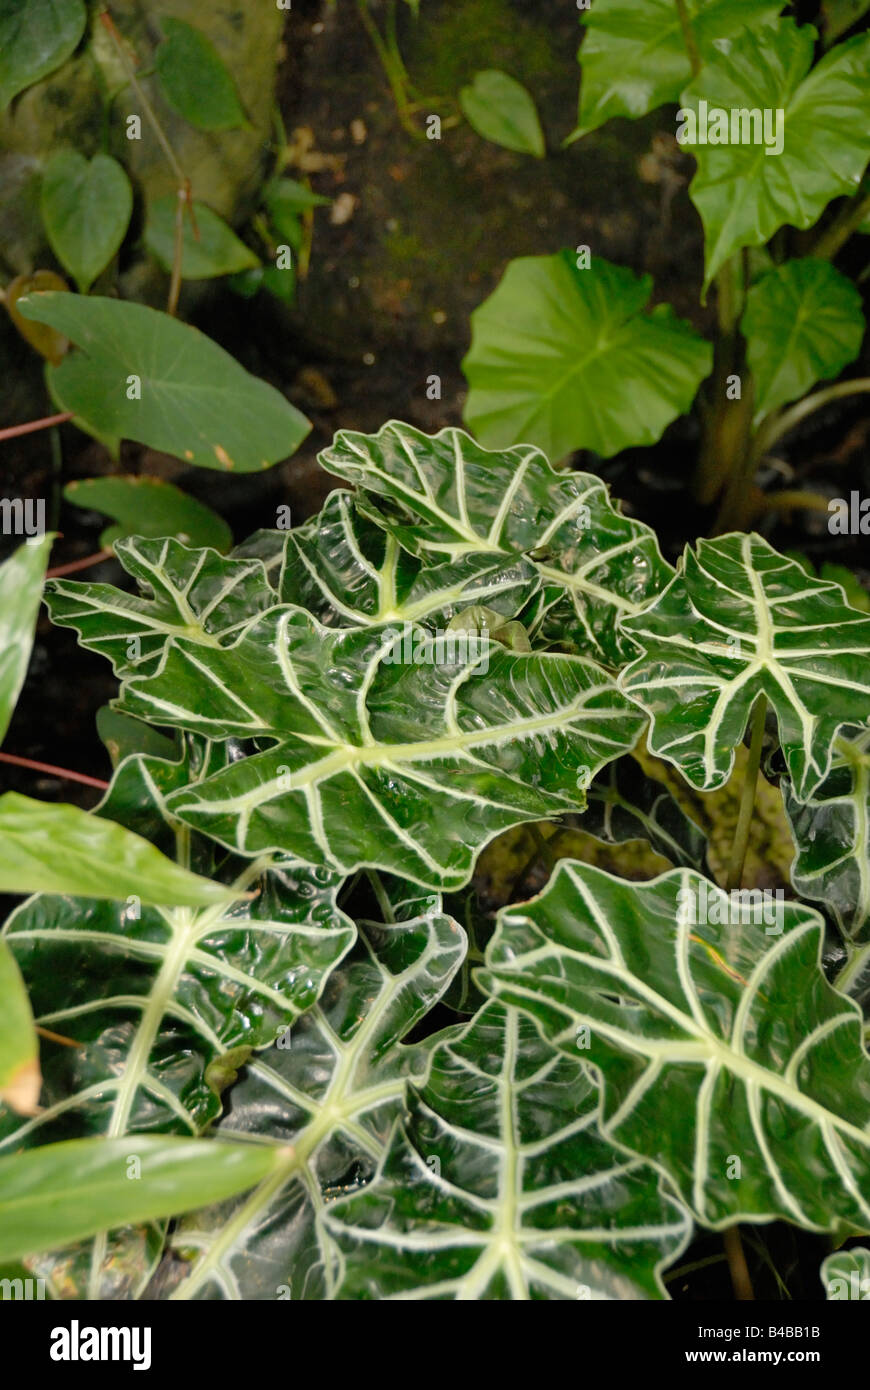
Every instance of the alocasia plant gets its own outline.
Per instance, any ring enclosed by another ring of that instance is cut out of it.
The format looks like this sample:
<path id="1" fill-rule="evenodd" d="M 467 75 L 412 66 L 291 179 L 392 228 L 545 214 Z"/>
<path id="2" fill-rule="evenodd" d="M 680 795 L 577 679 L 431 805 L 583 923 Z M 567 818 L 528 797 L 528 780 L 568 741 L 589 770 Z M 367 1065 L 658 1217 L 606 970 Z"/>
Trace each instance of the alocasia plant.
<path id="1" fill-rule="evenodd" d="M 392 422 L 376 436 L 340 433 L 322 461 L 349 484 L 295 532 L 260 531 L 228 555 L 165 538 L 119 540 L 117 554 L 144 597 L 107 585 L 50 580 L 50 612 L 112 662 L 121 686 L 115 709 L 99 716 L 116 771 L 95 814 L 6 799 L 6 833 L 37 847 L 35 862 L 2 886 L 37 892 L 8 918 L 0 945 L 0 983 L 9 1007 L 40 1030 L 41 1108 L 18 1104 L 22 1071 L 34 1081 L 34 1034 L 0 1035 L 0 1204 L 19 1211 L 7 1249 L 64 1297 L 287 1300 L 658 1300 L 692 1232 L 776 1220 L 841 1239 L 870 1230 L 870 1055 L 866 1052 L 867 822 L 866 732 L 870 623 L 834 582 L 817 580 L 758 536 L 733 534 L 690 547 L 676 572 L 662 558 L 652 531 L 622 513 L 598 478 L 555 471 L 535 448 L 490 453 L 457 429 L 430 436 Z M 738 891 L 760 768 L 782 788 L 795 843 L 794 888 L 825 909 L 842 943 L 825 942 L 819 908 Z M 480 853 L 526 823 L 551 879 L 533 901 L 507 903 L 493 924 L 474 895 Z M 726 782 L 749 724 L 752 729 L 727 884 L 712 880 L 704 832 L 679 787 L 704 791 Z M 641 839 L 675 867 L 646 883 L 558 856 L 575 827 L 613 848 Z M 42 576 L 36 557 L 7 640 L 20 646 L 2 690 L 7 715 L 17 692 Z M 85 1175 L 94 1191 L 82 1211 L 47 1221 L 38 1204 L 64 1173 Z M 118 1182 L 119 1144 L 155 1177 L 125 1203 Z M 40 816 L 64 838 L 60 855 L 29 832 Z"/>

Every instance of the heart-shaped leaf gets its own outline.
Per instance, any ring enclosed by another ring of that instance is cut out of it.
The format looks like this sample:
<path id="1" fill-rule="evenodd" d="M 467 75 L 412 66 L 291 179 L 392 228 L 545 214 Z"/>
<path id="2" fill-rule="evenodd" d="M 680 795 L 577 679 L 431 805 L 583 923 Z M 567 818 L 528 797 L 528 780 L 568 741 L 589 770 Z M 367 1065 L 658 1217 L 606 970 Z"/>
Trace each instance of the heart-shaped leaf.
<path id="1" fill-rule="evenodd" d="M 184 216 L 182 243 L 182 278 L 191 280 L 206 279 L 223 276 L 259 266 L 260 260 L 237 236 L 229 225 L 206 205 L 195 201 L 193 208 L 197 235 L 193 229 L 190 217 Z M 154 200 L 150 205 L 144 237 L 146 246 L 165 270 L 171 270 L 174 258 L 178 199 L 174 194 Z"/>
<path id="2" fill-rule="evenodd" d="M 724 262 L 743 246 L 762 246 L 785 223 L 804 230 L 814 224 L 833 197 L 856 192 L 870 154 L 870 91 L 865 77 L 870 55 L 870 35 L 859 36 L 835 47 L 810 71 L 818 32 L 809 25 L 798 27 L 792 19 L 748 30 L 728 44 L 720 46 L 699 75 L 681 95 L 682 111 L 691 113 L 677 138 L 691 136 L 691 119 L 698 123 L 703 100 L 712 119 L 711 107 L 725 112 L 730 137 L 733 111 L 747 127 L 746 143 L 685 143 L 699 162 L 689 193 L 702 218 L 705 235 L 705 289 Z M 767 135 L 749 127 L 752 111 L 769 119 Z M 700 140 L 703 117 L 694 135 Z"/>
<path id="3" fill-rule="evenodd" d="M 85 4 L 80 0 L 0 0 L 0 109 L 5 108 L 17 93 L 51 73 L 71 55 L 84 34 L 87 18 Z"/>
<path id="4" fill-rule="evenodd" d="M 579 16 L 586 32 L 579 55 L 582 68 L 578 127 L 572 138 L 584 135 L 616 116 L 637 118 L 658 107 L 678 100 L 681 91 L 691 77 L 691 65 L 677 5 L 671 0 L 647 0 L 639 7 L 635 0 L 597 0 Z M 685 0 L 685 8 L 702 62 L 714 55 L 716 40 L 732 40 L 748 26 L 755 27 L 776 18 L 783 8 L 783 0 Z"/>
<path id="5" fill-rule="evenodd" d="M 861 1011 L 827 983 L 821 968 L 822 920 L 809 908 L 780 902 L 774 927 L 765 927 L 757 907 L 751 912 L 691 870 L 673 870 L 646 884 L 628 883 L 582 863 L 561 863 L 545 892 L 527 905 L 505 908 L 488 952 L 489 969 L 481 981 L 502 999 L 532 1014 L 548 1039 L 574 1057 L 578 1044 L 602 1078 L 600 1125 L 606 1138 L 649 1159 L 664 1171 L 703 1224 L 717 1229 L 741 1220 L 784 1218 L 814 1230 L 866 1232 L 870 1216 L 870 1059 L 863 1045 Z"/>
<path id="6" fill-rule="evenodd" d="M 684 567 L 646 612 L 623 623 L 645 653 L 621 672 L 619 686 L 651 715 L 650 750 L 676 765 L 692 784 L 706 791 L 721 786 L 729 776 L 756 697 L 766 695 L 777 717 L 780 742 L 798 798 L 805 801 L 829 773 L 833 739 L 842 725 L 865 720 L 870 692 L 870 618 L 847 606 L 840 585 L 815 579 L 756 535 L 728 535 L 686 550 Z"/>
<path id="7" fill-rule="evenodd" d="M 160 23 L 165 39 L 156 50 L 155 65 L 160 86 L 168 105 L 192 125 L 203 130 L 229 130 L 245 124 L 245 117 L 233 79 L 212 43 L 201 31 L 179 19 L 161 15 Z"/>
<path id="8" fill-rule="evenodd" d="M 0 1154 L 28 1145 L 99 1133 L 111 1138 L 156 1129 L 188 1135 L 201 1133 L 221 1110 L 220 1093 L 234 1071 L 316 1001 L 330 970 L 352 946 L 356 929 L 335 904 L 339 881 L 329 873 L 288 860 L 235 861 L 179 828 L 165 806 L 167 796 L 194 775 L 194 765 L 133 756 L 119 767 L 99 818 L 88 817 L 96 832 L 138 833 L 154 841 L 153 853 L 172 851 L 215 880 L 210 886 L 224 901 L 196 911 L 178 905 L 151 909 L 133 884 L 126 902 L 41 894 L 17 909 L 3 932 L 23 972 L 38 1023 L 73 1040 L 78 1046 L 45 1045 L 43 1060 L 45 1110 L 26 1124 L 0 1113 Z M 88 1279 L 92 1297 L 112 1289 L 115 1275 L 105 1238 L 63 1262 L 77 1289 Z M 225 762 L 231 749 L 204 750 L 206 768 Z M 111 854 L 105 853 L 104 872 L 110 872 Z"/>
<path id="9" fill-rule="evenodd" d="M 865 328 L 861 295 L 850 280 L 825 261 L 809 258 L 789 261 L 769 272 L 749 288 L 741 329 L 747 340 L 747 360 L 755 382 L 756 421 L 807 392 L 817 381 L 832 379 L 859 354 Z"/>
<path id="10" fill-rule="evenodd" d="M 471 84 L 462 88 L 459 95 L 461 109 L 474 130 L 484 138 L 513 151 L 543 158 L 546 153 L 545 140 L 534 101 L 524 86 L 505 72 L 498 70 L 484 70 L 476 73 Z"/>
<path id="11" fill-rule="evenodd" d="M 284 602 L 303 606 L 327 626 L 352 626 L 390 622 L 425 622 L 435 626 L 449 622 L 457 613 L 476 604 L 487 605 L 507 618 L 515 618 L 541 588 L 541 576 L 534 565 L 520 556 L 488 551 L 467 554 L 452 562 L 427 564 L 401 547 L 397 539 L 358 508 L 352 495 L 338 490 L 330 495 L 321 513 L 311 522 L 286 534 L 287 552 L 278 588 Z"/>
<path id="12" fill-rule="evenodd" d="M 298 608 L 271 609 L 225 651 L 172 637 L 157 675 L 126 681 L 120 707 L 153 723 L 188 729 L 212 737 L 270 740 L 273 746 L 181 791 L 169 800 L 173 815 L 243 854 L 258 854 L 272 848 L 349 873 L 366 864 L 430 886 L 458 888 L 469 878 L 475 851 L 507 826 L 570 809 L 578 803 L 577 772 L 582 765 L 593 771 L 635 743 L 643 720 L 602 669 L 579 658 L 534 653 L 518 655 L 486 639 L 457 634 L 434 637 L 413 625 L 330 632 Z"/>
<path id="13" fill-rule="evenodd" d="M 209 549 L 193 550 L 172 539 L 132 539 L 116 542 L 116 556 L 147 597 L 137 598 L 111 585 L 49 580 L 45 600 L 54 623 L 75 628 L 83 645 L 110 659 L 117 675 L 155 671 L 170 636 L 179 635 L 210 650 L 235 640 L 241 631 L 262 612 L 276 604 L 278 598 L 268 586 L 262 564 L 258 559 L 236 560 Z"/>
<path id="14" fill-rule="evenodd" d="M 634 654 L 634 645 L 618 626 L 619 617 L 640 612 L 674 573 L 661 556 L 655 534 L 643 523 L 621 516 L 600 479 L 588 474 L 555 472 L 538 449 L 510 449 L 495 453 L 484 449 L 462 431 L 447 429 L 432 437 L 394 421 L 373 437 L 340 430 L 331 447 L 318 456 L 325 469 L 384 499 L 377 515 L 367 501 L 365 511 L 394 534 L 404 548 L 429 560 L 454 560 L 480 552 L 515 557 L 522 553 L 532 559 L 544 583 L 547 620 L 543 633 L 610 666 L 620 666 Z"/>
<path id="15" fill-rule="evenodd" d="M 870 729 L 845 729 L 844 736 L 835 740 L 829 774 L 808 800 L 799 801 L 787 779 L 783 786 L 783 798 L 797 850 L 791 878 L 798 894 L 822 902 L 831 913 L 846 938 L 855 946 L 870 943 Z M 857 965 L 865 960 L 868 952 L 858 952 Z M 847 988 L 841 976 L 840 988 Z"/>
<path id="16" fill-rule="evenodd" d="M 532 443 L 556 460 L 581 447 L 607 458 L 627 447 L 654 444 L 673 420 L 688 411 L 699 386 L 712 368 L 712 347 L 664 303 L 647 312 L 653 286 L 651 276 L 637 277 L 631 270 L 592 256 L 589 268 L 578 268 L 578 256 L 567 250 L 552 256 L 521 258 L 511 261 L 498 288 L 472 315 L 472 344 L 462 365 L 470 387 L 464 418 L 484 444 L 492 448 Z"/>
<path id="17" fill-rule="evenodd" d="M 46 535 L 23 544 L 0 567 L 0 744 L 6 734 L 27 672 L 42 592 L 45 571 L 54 536 Z"/>
<path id="18" fill-rule="evenodd" d="M 198 1253 L 186 1279 L 172 1292 L 174 1298 L 323 1300 L 334 1295 L 335 1253 L 324 1222 L 328 1206 L 337 1196 L 370 1179 L 403 1102 L 408 1078 L 425 1070 L 426 1053 L 401 1041 L 439 999 L 461 961 L 466 941 L 458 926 L 438 910 L 436 897 L 421 916 L 407 915 L 423 905 L 410 900 L 396 920 L 385 925 L 365 923 L 355 950 L 331 976 L 320 1002 L 298 1021 L 276 1047 L 254 1061 L 234 1089 L 232 1111 L 218 1124 L 218 1136 L 293 1145 L 282 1174 L 263 1183 L 247 1200 L 204 1213 L 181 1226 L 173 1242 L 180 1251 Z"/>
<path id="19" fill-rule="evenodd" d="M 373 1182 L 358 1194 L 331 1203 L 325 1220 L 343 1255 L 338 1299 L 497 1300 L 655 1299 L 665 1297 L 658 1271 L 687 1243 L 690 1227 L 685 1210 L 663 1190 L 653 1167 L 616 1150 L 600 1137 L 596 1125 L 597 1091 L 585 1074 L 579 1057 L 561 1057 L 540 1036 L 532 1022 L 515 1011 L 490 1002 L 461 1033 L 435 1046 L 426 1085 L 411 1088 L 409 1117 L 397 1131 Z"/>
<path id="20" fill-rule="evenodd" d="M 133 196 L 129 180 L 122 166 L 106 154 L 97 154 L 89 161 L 77 151 L 65 148 L 52 155 L 44 171 L 41 198 L 42 217 L 51 246 L 64 268 L 72 275 L 82 292 L 86 293 L 93 282 L 115 256 L 125 237 L 132 212 Z"/>
<path id="21" fill-rule="evenodd" d="M 107 547 L 126 537 L 173 537 L 184 545 L 213 548 L 221 552 L 229 550 L 233 539 L 231 529 L 218 513 L 166 480 L 146 475 L 123 475 L 85 479 L 69 483 L 64 489 L 64 498 L 77 506 L 102 513 L 113 518 L 118 524 L 105 530 L 100 537 L 100 544 Z"/>
<path id="22" fill-rule="evenodd" d="M 218 345 L 193 328 L 144 305 L 105 298 L 51 293 L 35 294 L 19 301 L 18 309 L 26 318 L 49 324 L 75 342 L 81 350 L 66 357 L 60 366 L 49 370 L 49 381 L 62 404 L 98 432 L 136 441 L 203 467 L 248 472 L 264 469 L 295 451 L 310 429 L 309 422 L 272 387 L 249 374 Z"/>

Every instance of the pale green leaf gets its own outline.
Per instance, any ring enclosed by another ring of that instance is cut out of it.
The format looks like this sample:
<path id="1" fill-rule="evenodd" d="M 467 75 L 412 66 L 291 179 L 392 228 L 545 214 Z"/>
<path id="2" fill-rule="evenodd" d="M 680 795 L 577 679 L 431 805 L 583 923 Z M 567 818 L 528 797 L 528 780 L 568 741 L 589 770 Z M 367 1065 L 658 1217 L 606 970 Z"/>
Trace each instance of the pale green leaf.
<path id="1" fill-rule="evenodd" d="M 252 250 L 241 241 L 229 225 L 206 205 L 196 202 L 192 204 L 196 233 L 189 214 L 183 216 L 182 253 L 182 278 L 190 280 L 206 279 L 228 275 L 258 266 L 261 262 Z M 175 194 L 153 200 L 149 207 L 144 236 L 145 245 L 165 270 L 170 271 L 174 262 L 178 200 Z"/>
<path id="2" fill-rule="evenodd" d="M 0 744 L 6 734 L 27 672 L 42 592 L 44 576 L 54 536 L 50 534 L 28 541 L 17 549 L 0 567 Z"/>
<path id="3" fill-rule="evenodd" d="M 38 1043 L 28 996 L 15 959 L 6 943 L 0 939 L 0 1105 L 5 1105 L 18 1114 L 34 1114 L 37 1105 L 41 1083 Z"/>
<path id="4" fill-rule="evenodd" d="M 43 176 L 41 198 L 42 217 L 51 246 L 64 268 L 73 276 L 82 292 L 86 293 L 93 282 L 115 256 L 126 234 L 133 208 L 133 195 L 128 177 L 120 164 L 106 154 L 97 154 L 89 161 L 77 151 L 65 149 L 56 152 L 49 160 Z"/>
<path id="5" fill-rule="evenodd" d="M 475 131 L 484 138 L 511 150 L 541 158 L 546 154 L 545 140 L 534 101 L 524 86 L 508 74 L 499 70 L 488 69 L 476 73 L 471 84 L 462 88 L 459 95 L 459 102 L 465 116 Z"/>
<path id="6" fill-rule="evenodd" d="M 185 546 L 210 547 L 225 553 L 232 545 L 232 531 L 222 517 L 206 505 L 166 480 L 146 475 L 122 475 L 93 478 L 71 482 L 64 489 L 64 498 L 75 505 L 112 517 L 119 524 L 104 531 L 99 539 L 102 546 L 112 545 L 118 540 L 133 537 L 172 537 Z"/>

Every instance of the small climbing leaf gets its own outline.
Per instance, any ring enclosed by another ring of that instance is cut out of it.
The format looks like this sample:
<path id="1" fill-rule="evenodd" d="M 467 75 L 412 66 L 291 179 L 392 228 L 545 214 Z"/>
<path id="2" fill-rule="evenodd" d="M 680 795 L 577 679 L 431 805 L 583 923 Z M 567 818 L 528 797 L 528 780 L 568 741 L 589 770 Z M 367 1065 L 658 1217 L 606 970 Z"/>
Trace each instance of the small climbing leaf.
<path id="1" fill-rule="evenodd" d="M 42 217 L 51 246 L 64 268 L 72 275 L 82 292 L 86 293 L 93 282 L 115 256 L 126 234 L 133 208 L 133 195 L 128 177 L 120 164 L 108 155 L 98 154 L 90 161 L 75 150 L 64 149 L 56 152 L 48 162 L 43 177 L 41 200 Z"/>
<path id="2" fill-rule="evenodd" d="M 179 19 L 161 15 L 160 24 L 166 39 L 157 49 L 155 61 L 158 78 L 165 99 L 174 110 L 192 125 L 200 129 L 212 131 L 233 129 L 245 124 L 246 120 L 234 81 L 214 46 L 201 31 Z"/>

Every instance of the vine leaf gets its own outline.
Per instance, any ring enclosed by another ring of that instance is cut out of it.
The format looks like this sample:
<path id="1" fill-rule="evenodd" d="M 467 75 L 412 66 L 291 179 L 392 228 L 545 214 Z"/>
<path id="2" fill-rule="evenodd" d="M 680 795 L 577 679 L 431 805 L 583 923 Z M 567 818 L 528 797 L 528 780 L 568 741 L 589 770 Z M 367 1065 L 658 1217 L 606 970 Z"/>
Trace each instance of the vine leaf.
<path id="1" fill-rule="evenodd" d="M 79 350 L 68 355 L 58 367 L 48 369 L 49 388 L 64 409 L 69 410 L 99 437 L 126 438 L 180 458 L 195 466 L 243 473 L 262 470 L 293 453 L 308 433 L 311 425 L 277 390 L 246 372 L 227 352 L 194 328 L 148 306 L 106 298 L 52 292 L 31 294 L 18 301 L 17 310 L 27 319 L 50 325 L 74 342 Z"/>
<path id="2" fill-rule="evenodd" d="M 459 102 L 463 112 L 473 129 L 484 138 L 510 150 L 544 159 L 546 152 L 545 139 L 534 100 L 523 85 L 506 73 L 499 70 L 492 69 L 477 72 L 471 84 L 462 88 L 459 95 Z"/>
<path id="3" fill-rule="evenodd" d="M 222 218 L 206 205 L 195 201 L 193 211 L 198 235 L 194 235 L 191 221 L 185 217 L 182 240 L 182 278 L 190 280 L 209 279 L 260 266 L 259 259 Z M 151 202 L 144 237 L 146 246 L 165 271 L 171 271 L 174 257 L 175 229 L 178 201 L 177 195 L 168 195 Z"/>
<path id="4" fill-rule="evenodd" d="M 712 368 L 712 346 L 663 303 L 648 311 L 653 285 L 651 276 L 636 277 L 631 270 L 594 256 L 588 269 L 578 268 L 576 252 L 565 250 L 549 257 L 523 257 L 511 261 L 497 289 L 472 315 L 472 343 L 462 365 L 470 387 L 464 420 L 490 449 L 533 443 L 556 461 L 582 447 L 607 458 L 626 448 L 655 443 L 672 421 L 688 411 L 699 386 Z"/>
<path id="5" fill-rule="evenodd" d="M 198 129 L 210 131 L 224 131 L 247 124 L 233 79 L 212 43 L 201 31 L 177 18 L 160 16 L 160 25 L 165 38 L 156 51 L 155 66 L 163 95 L 171 108 Z"/>
<path id="6" fill-rule="evenodd" d="M 232 1111 L 218 1124 L 218 1136 L 292 1145 L 294 1155 L 275 1179 L 267 1181 L 245 1201 L 203 1213 L 194 1221 L 183 1223 L 173 1241 L 181 1253 L 197 1256 L 171 1297 L 184 1300 L 206 1298 L 320 1300 L 334 1296 L 335 1255 L 324 1221 L 328 1206 L 340 1193 L 370 1180 L 396 1117 L 403 1108 L 407 1079 L 425 1069 L 425 1052 L 401 1041 L 440 998 L 464 955 L 465 939 L 457 924 L 440 912 L 437 898 L 409 897 L 401 907 L 396 897 L 388 924 L 363 923 L 355 950 L 331 975 L 321 1000 L 291 1029 L 287 1043 L 255 1059 L 234 1089 Z"/>
<path id="7" fill-rule="evenodd" d="M 687 548 L 684 567 L 647 611 L 623 623 L 644 652 L 621 673 L 618 685 L 651 715 L 650 750 L 676 765 L 691 784 L 706 791 L 723 785 L 733 768 L 734 750 L 744 736 L 750 712 L 758 696 L 765 694 L 776 715 L 781 746 L 798 799 L 806 800 L 829 773 L 834 737 L 843 724 L 865 721 L 870 691 L 870 619 L 847 605 L 840 585 L 809 577 L 799 564 L 782 556 L 758 535 L 732 535 L 698 543 L 697 552 Z"/>
<path id="8" fill-rule="evenodd" d="M 678 101 L 681 90 L 691 78 L 691 66 L 675 0 L 645 0 L 641 8 L 632 0 L 598 0 L 580 16 L 586 32 L 579 55 L 582 69 L 578 128 L 569 139 L 585 135 L 614 117 L 638 118 L 660 106 Z M 717 40 L 733 40 L 747 26 L 755 27 L 776 18 L 783 7 L 783 0 L 686 0 L 686 8 L 701 58 L 706 61 L 715 54 Z"/>
<path id="9" fill-rule="evenodd" d="M 208 648 L 183 638 L 171 638 L 157 674 L 125 682 L 120 708 L 153 723 L 186 729 L 211 737 L 268 740 L 274 745 L 170 796 L 172 815 L 240 853 L 257 854 L 276 850 L 350 874 L 366 864 L 426 885 L 458 889 L 470 876 L 475 851 L 508 825 L 567 811 L 578 804 L 577 775 L 582 765 L 593 771 L 635 744 L 643 719 L 600 667 L 576 657 L 513 653 L 485 638 L 456 637 L 457 646 L 410 625 L 329 632 L 299 608 L 270 609 L 226 649 Z"/>
<path id="10" fill-rule="evenodd" d="M 84 34 L 87 20 L 86 8 L 82 0 L 0 0 L 0 109 L 5 108 L 16 94 L 54 71 L 72 54 Z"/>
<path id="11" fill-rule="evenodd" d="M 138 598 L 110 585 L 59 580 L 48 581 L 45 598 L 53 623 L 75 628 L 83 645 L 111 660 L 116 675 L 145 674 L 156 669 L 170 637 L 180 635 L 208 650 L 236 640 L 240 632 L 262 612 L 276 604 L 278 598 L 267 585 L 263 565 L 257 558 L 237 559 L 222 556 L 212 549 L 191 550 L 174 539 L 132 539 L 115 542 L 115 553 L 125 570 L 135 578 L 145 597 Z"/>
<path id="12" fill-rule="evenodd" d="M 117 253 L 126 235 L 133 207 L 133 192 L 128 178 L 122 166 L 110 156 L 98 153 L 89 161 L 77 151 L 63 148 L 52 155 L 44 171 L 41 195 L 42 217 L 51 246 L 61 263 L 72 276 L 84 294 Z"/>
<path id="13" fill-rule="evenodd" d="M 367 500 L 364 508 L 409 551 L 433 563 L 483 553 L 515 559 L 522 554 L 532 559 L 544 584 L 544 612 L 550 615 L 543 634 L 565 642 L 609 667 L 623 665 L 637 650 L 617 624 L 620 617 L 639 613 L 674 573 L 661 556 L 654 532 L 642 523 L 620 515 L 601 480 L 589 474 L 556 472 L 536 448 L 519 448 L 490 452 L 461 431 L 448 428 L 433 437 L 394 421 L 373 436 L 341 430 L 319 459 L 325 469 L 381 498 L 378 510 Z"/>
<path id="14" fill-rule="evenodd" d="M 659 1165 L 703 1225 L 718 1229 L 740 1220 L 787 1219 L 806 1228 L 844 1233 L 867 1231 L 870 1213 L 870 1059 L 863 1045 L 858 1005 L 829 986 L 820 967 L 824 925 L 817 913 L 800 905 L 783 903 L 774 929 L 746 919 L 725 894 L 691 870 L 673 870 L 645 884 L 628 883 L 587 865 L 562 862 L 544 893 L 527 905 L 503 908 L 481 982 L 504 1002 L 530 1012 L 548 1039 L 575 1056 L 579 1035 L 588 1046 L 582 1054 L 601 1074 L 601 1128 L 605 1137 Z M 691 919 L 721 917 L 721 924 Z"/>
<path id="15" fill-rule="evenodd" d="M 73 1039 L 79 1046 L 44 1045 L 44 1110 L 25 1124 L 0 1111 L 0 1156 L 28 1146 L 94 1135 L 112 1138 L 159 1129 L 189 1136 L 201 1133 L 218 1115 L 222 1106 L 208 1067 L 233 1049 L 265 1047 L 316 1000 L 331 969 L 353 945 L 356 929 L 335 904 L 340 881 L 323 870 L 285 860 L 238 861 L 180 829 L 167 810 L 167 797 L 197 771 L 198 763 L 191 754 L 177 764 L 134 755 L 120 766 L 94 824 L 122 832 L 115 819 L 170 853 L 178 840 L 178 853 L 216 881 L 209 885 L 224 902 L 197 910 L 176 906 L 152 908 L 134 894 L 121 902 L 42 894 L 22 905 L 7 921 L 3 935 L 24 974 L 37 1023 Z M 58 1266 L 75 1289 L 89 1288 L 91 1297 L 128 1295 L 126 1261 L 113 1255 L 132 1243 L 138 1251 L 130 1278 L 148 1277 L 147 1235 L 127 1233 L 74 1252 Z M 225 761 L 231 750 L 206 747 L 202 757 L 207 767 Z"/>
<path id="16" fill-rule="evenodd" d="M 810 25 L 799 27 L 790 18 L 756 29 L 747 29 L 729 43 L 718 48 L 699 76 L 681 94 L 682 109 L 697 116 L 701 103 L 728 111 L 782 111 L 782 151 L 769 155 L 760 143 L 688 144 L 699 165 L 689 194 L 703 221 L 705 237 L 705 290 L 723 263 L 743 246 L 763 246 L 783 224 L 805 229 L 814 224 L 832 198 L 857 192 L 870 152 L 870 97 L 866 76 L 870 52 L 870 35 L 860 35 L 835 47 L 810 71 L 818 32 Z"/>
<path id="17" fill-rule="evenodd" d="M 325 1221 L 342 1254 L 339 1299 L 493 1300 L 655 1299 L 665 1297 L 658 1270 L 686 1245 L 691 1227 L 684 1209 L 668 1194 L 651 1165 L 613 1149 L 596 1130 L 597 1092 L 586 1076 L 578 1053 L 568 1059 L 543 1041 L 533 1023 L 515 1010 L 490 1001 L 466 1028 L 434 1046 L 426 1084 L 409 1088 L 409 1115 L 398 1127 L 372 1184 L 330 1206 Z"/>
<path id="18" fill-rule="evenodd" d="M 817 381 L 832 379 L 859 354 L 865 329 L 861 294 L 850 280 L 828 262 L 806 258 L 789 261 L 773 269 L 750 287 L 740 329 L 747 340 L 747 361 L 755 381 L 756 420 L 805 394 Z"/>

